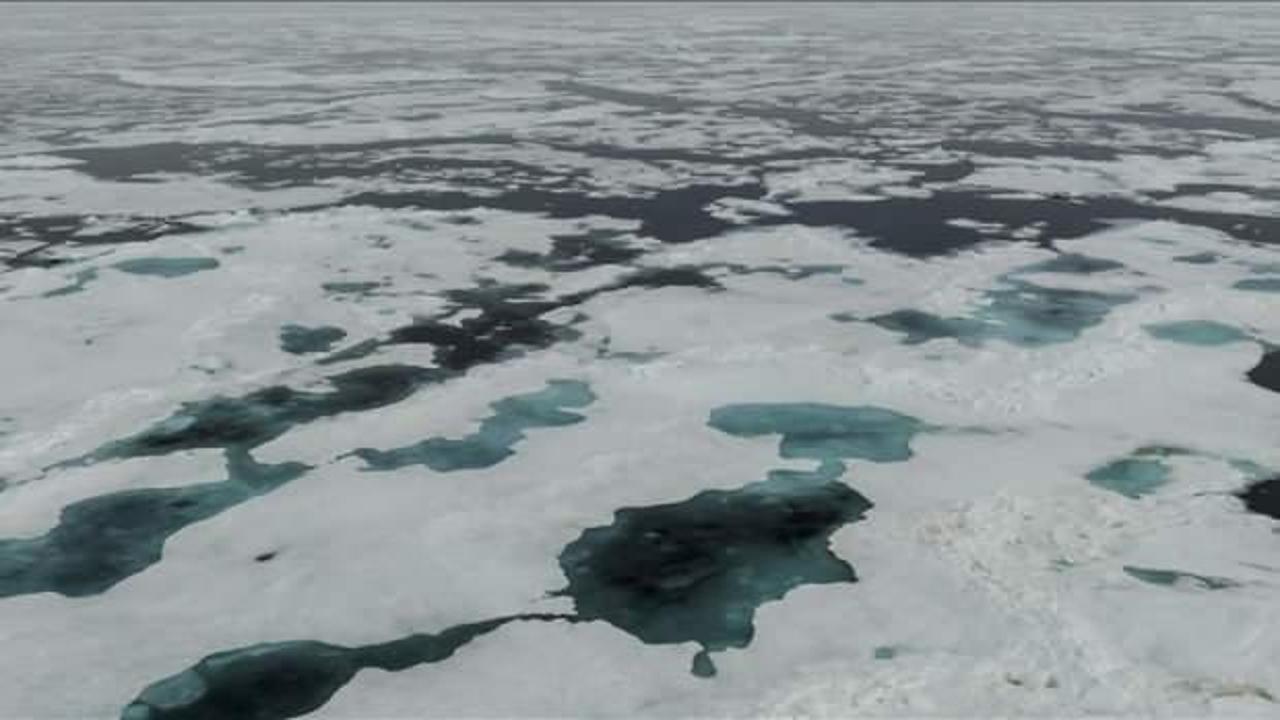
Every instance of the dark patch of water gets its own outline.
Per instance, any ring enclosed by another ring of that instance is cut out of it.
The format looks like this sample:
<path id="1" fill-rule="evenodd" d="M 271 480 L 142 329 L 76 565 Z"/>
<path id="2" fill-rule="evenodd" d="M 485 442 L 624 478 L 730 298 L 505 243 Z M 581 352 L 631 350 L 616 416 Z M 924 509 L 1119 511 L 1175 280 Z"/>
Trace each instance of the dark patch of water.
<path id="1" fill-rule="evenodd" d="M 899 649 L 893 646 L 877 646 L 873 651 L 873 658 L 877 660 L 891 660 L 897 657 Z"/>
<path id="2" fill-rule="evenodd" d="M 244 185 L 267 188 L 280 185 L 303 185 L 337 177 L 374 176 L 401 169 L 430 169 L 451 161 L 419 156 L 392 158 L 378 157 L 383 153 L 452 145 L 512 144 L 513 138 L 503 135 L 479 135 L 468 137 L 434 138 L 408 138 L 356 143 L 298 144 L 265 145 L 233 142 L 205 143 L 166 142 L 134 145 L 66 148 L 50 154 L 80 161 L 73 169 L 97 179 L 119 182 L 144 182 L 147 175 L 164 174 L 216 175 Z M 458 167 L 462 160 L 453 160 L 451 167 Z"/>
<path id="3" fill-rule="evenodd" d="M 707 268 L 723 268 L 735 275 L 770 274 L 776 274 L 789 280 L 800 281 L 816 276 L 831 275 L 840 275 L 844 270 L 846 266 L 835 264 L 807 264 L 751 266 L 734 263 L 712 264 Z"/>
<path id="4" fill-rule="evenodd" d="M 962 180 L 975 172 L 978 167 L 968 158 L 945 163 L 888 162 L 893 167 L 899 168 L 919 173 L 916 177 L 909 181 L 908 185 L 918 187 L 933 183 L 953 183 Z"/>
<path id="5" fill-rule="evenodd" d="M 833 150 L 816 148 L 745 154 L 731 149 L 724 152 L 706 152 L 687 148 L 641 147 L 622 146 L 602 143 L 572 143 L 554 140 L 540 142 L 545 146 L 555 150 L 582 154 L 594 158 L 662 163 L 676 162 L 694 164 L 725 165 L 752 168 L 759 168 L 773 162 L 789 162 L 830 158 L 834 155 Z"/>
<path id="6" fill-rule="evenodd" d="M 1213 252 L 1202 252 L 1200 253 L 1189 254 L 1174 257 L 1173 260 L 1178 262 L 1201 265 L 1216 263 L 1222 256 Z"/>
<path id="7" fill-rule="evenodd" d="M 490 363 L 517 356 L 528 349 L 545 348 L 562 339 L 575 337 L 577 332 L 542 319 L 541 315 L 554 309 L 554 304 L 541 302 L 506 302 L 484 308 L 479 315 L 462 319 L 453 324 L 430 318 L 420 319 L 391 331 L 386 339 L 364 346 L 359 352 L 372 352 L 383 346 L 406 344 L 428 344 L 434 347 L 433 359 L 440 368 L 453 372 L 463 372 L 477 365 Z M 341 353 L 328 359 L 350 357 Z"/>
<path id="8" fill-rule="evenodd" d="M 1266 112 L 1271 114 L 1280 115 L 1280 105 L 1268 102 L 1241 92 L 1223 91 L 1219 90 L 1217 94 L 1249 107 Z"/>
<path id="9" fill-rule="evenodd" d="M 1047 157 L 1062 157 L 1087 161 L 1109 161 L 1118 158 L 1122 151 L 1106 146 L 1080 143 L 1058 142 L 1047 144 L 1019 141 L 980 139 L 945 140 L 941 146 L 947 150 L 969 153 L 990 157 L 1010 157 L 1024 159 Z M 1144 152 L 1144 150 L 1124 149 L 1127 153 Z"/>
<path id="10" fill-rule="evenodd" d="M 280 333 L 280 346 L 283 351 L 297 355 L 329 351 L 333 345 L 345 338 L 347 334 L 345 330 L 332 326 L 322 326 L 310 327 L 293 324 L 287 324 L 282 327 Z"/>
<path id="11" fill-rule="evenodd" d="M 329 281 L 321 284 L 321 288 L 327 293 L 338 295 L 367 295 L 384 286 L 383 281 Z"/>
<path id="12" fill-rule="evenodd" d="M 1280 348 L 1269 348 L 1263 355 L 1257 365 L 1247 372 L 1248 380 L 1258 386 L 1271 391 L 1280 393 Z"/>
<path id="13" fill-rule="evenodd" d="M 721 111 L 725 116 L 747 118 L 779 123 L 788 126 L 794 133 L 813 137 L 845 139 L 856 136 L 868 128 L 869 124 L 865 122 L 853 122 L 832 118 L 839 113 L 833 113 L 803 108 L 797 105 L 767 104 L 755 101 L 739 102 L 724 106 Z"/>
<path id="14" fill-rule="evenodd" d="M 137 435 L 109 443 L 83 458 L 61 464 L 67 465 L 121 458 L 156 456 L 198 448 L 211 448 L 248 451 L 280 436 L 293 427 L 338 414 L 378 408 L 403 400 L 423 385 L 443 380 L 438 370 L 402 365 L 383 365 L 356 369 L 326 378 L 329 389 L 302 392 L 285 386 L 270 386 L 237 398 L 220 397 L 184 404 L 178 412 Z"/>
<path id="15" fill-rule="evenodd" d="M 102 230 L 99 224 L 104 218 L 78 215 L 56 215 L 40 216 L 6 215 L 0 214 L 0 235 L 17 239 L 32 240 L 55 245 L 70 243 L 85 245 L 97 245 L 136 242 L 146 242 L 164 236 L 172 236 L 200 232 L 206 229 L 177 219 L 133 216 L 106 218 L 111 229 Z"/>
<path id="16" fill-rule="evenodd" d="M 1236 289 L 1250 291 L 1280 293 L 1280 277 L 1262 277 L 1258 278 L 1247 278 L 1236 282 L 1231 286 Z"/>
<path id="17" fill-rule="evenodd" d="M 660 113 L 677 114 L 710 110 L 729 117 L 749 118 L 784 124 L 799 134 L 817 137 L 848 138 L 865 128 L 866 123 L 858 124 L 831 119 L 832 113 L 804 108 L 797 105 L 768 104 L 755 101 L 716 104 L 703 100 L 672 95 L 631 91 L 576 81 L 556 80 L 543 83 L 551 91 L 569 93 L 599 101 L 642 108 Z"/>
<path id="18" fill-rule="evenodd" d="M 603 102 L 646 108 L 669 113 L 678 113 L 690 111 L 708 105 L 706 101 L 681 97 L 673 95 L 622 90 L 583 82 L 566 80 L 544 81 L 545 88 L 554 92 L 568 93 Z"/>
<path id="19" fill-rule="evenodd" d="M 993 197 L 985 191 L 949 190 L 934 192 L 927 198 L 890 197 L 875 201 L 794 201 L 786 205 L 792 214 L 784 217 L 763 216 L 752 221 L 756 225 L 797 224 L 816 227 L 846 227 L 870 238 L 871 246 L 914 256 L 930 256 L 967 248 L 992 239 L 1015 240 L 1010 234 L 987 235 L 974 228 L 947 224 L 952 219 L 967 219 L 998 224 L 1011 230 L 1042 222 L 1042 237 L 1058 240 L 1076 238 L 1105 229 L 1111 220 L 1164 220 L 1212 228 L 1242 240 L 1266 243 L 1280 237 L 1280 219 L 1230 213 L 1218 213 L 1147 205 L 1116 197 L 1080 197 L 1069 200 Z"/>
<path id="20" fill-rule="evenodd" d="M 629 246 L 618 238 L 626 234 L 622 231 L 595 229 L 572 234 L 551 235 L 552 250 L 546 253 L 510 250 L 495 258 L 500 262 L 519 267 L 536 267 L 552 272 L 572 272 L 609 264 L 625 265 L 645 254 L 643 249 Z"/>
<path id="21" fill-rule="evenodd" d="M 28 267 L 41 268 L 50 268 L 74 262 L 72 258 L 52 254 L 47 251 L 56 247 L 57 243 L 47 242 L 42 242 L 24 249 L 11 249 L 0 260 L 4 265 L 12 269 Z"/>
<path id="22" fill-rule="evenodd" d="M 1262 187 L 1223 183 L 1177 183 L 1172 190 L 1155 190 L 1144 192 L 1146 196 L 1156 200 L 1167 200 L 1185 196 L 1201 196 L 1213 193 L 1228 193 L 1245 194 L 1255 198 L 1272 199 L 1280 199 L 1280 190 Z"/>
<path id="23" fill-rule="evenodd" d="M 714 291 L 722 289 L 720 283 L 697 266 L 683 265 L 667 267 L 648 267 L 640 268 L 628 273 L 618 280 L 587 292 L 566 296 L 578 304 L 590 298 L 601 294 L 633 288 L 656 289 L 675 287 L 697 288 Z"/>
<path id="24" fill-rule="evenodd" d="M 1275 137 L 1280 131 L 1280 121 L 1272 119 L 1255 119 L 1233 116 L 1219 116 L 1186 112 L 1167 104 L 1155 103 L 1139 108 L 1145 112 L 1083 113 L 1057 112 L 1041 112 L 1045 116 L 1075 118 L 1092 122 L 1126 124 L 1187 131 L 1203 131 L 1236 133 L 1261 138 Z"/>
<path id="25" fill-rule="evenodd" d="M 569 584 L 557 593 L 572 598 L 578 615 L 585 620 L 604 620 L 647 643 L 661 644 L 695 642 L 701 646 L 691 670 L 701 677 L 715 674 L 708 652 L 749 645 L 754 633 L 753 621 L 756 608 L 804 584 L 857 581 L 853 568 L 831 552 L 827 542 L 836 528 L 861 518 L 872 503 L 832 478 L 844 470 L 837 462 L 815 472 L 773 471 L 766 480 L 732 491 L 704 491 L 682 502 L 617 510 L 611 525 L 587 529 L 561 552 L 559 560 Z"/>
<path id="26" fill-rule="evenodd" d="M 127 146 L 68 148 L 51 153 L 56 156 L 81 161 L 73 169 L 97 179 L 120 182 L 134 181 L 137 176 L 159 174 L 173 174 L 194 173 L 206 169 L 213 158 L 223 154 L 234 154 L 239 146 L 225 143 L 209 144 L 195 144 L 176 142 L 162 142 Z"/>
<path id="27" fill-rule="evenodd" d="M 640 221 L 639 234 L 667 243 L 683 243 L 715 236 L 737 226 L 712 216 L 706 207 L 714 201 L 730 197 L 758 199 L 765 195 L 765 187 L 754 182 L 737 185 L 696 184 L 660 190 L 648 195 L 624 196 L 601 196 L 585 192 L 547 190 L 544 184 L 505 189 L 497 193 L 473 194 L 457 191 L 431 192 L 363 192 L 339 201 L 338 206 L 365 206 L 383 209 L 427 209 L 453 211 L 489 208 L 517 212 L 537 213 L 560 219 L 577 219 L 600 215 Z M 321 209 L 334 205 L 323 205 L 308 209 Z"/>
<path id="28" fill-rule="evenodd" d="M 1232 588 L 1241 586 L 1239 582 L 1226 578 L 1200 575 L 1173 570 L 1148 568 L 1125 565 L 1122 570 L 1128 575 L 1142 582 L 1162 586 L 1190 585 L 1204 590 L 1219 590 Z"/>
<path id="29" fill-rule="evenodd" d="M 1098 258 L 1077 253 L 1059 253 L 1050 259 L 1021 268 L 1016 274 L 1041 273 L 1054 273 L 1087 275 L 1121 269 L 1125 267 L 1123 263 L 1105 258 Z"/>
<path id="30" fill-rule="evenodd" d="M 279 436 L 295 426 L 340 413 L 367 410 L 388 405 L 408 397 L 422 385 L 447 379 L 449 372 L 398 364 L 356 369 L 327 378 L 329 389 L 302 392 L 285 386 L 270 386 L 238 398 L 219 397 L 183 405 L 175 414 L 139 434 L 107 444 L 85 456 L 55 465 L 51 469 L 113 459 L 156 456 L 198 448 L 221 448 L 227 452 L 228 479 L 222 482 L 174 488 L 148 489 L 109 494 L 84 500 L 64 508 L 59 525 L 44 536 L 29 540 L 0 540 L 0 596 L 51 590 L 74 596 L 101 592 L 159 560 L 162 546 L 171 534 L 297 478 L 309 468 L 296 462 L 270 466 L 257 464 L 249 454 L 252 449 Z"/>
<path id="31" fill-rule="evenodd" d="M 1248 484 L 1246 488 L 1237 493 L 1247 510 L 1280 520 L 1280 476 Z"/>
<path id="32" fill-rule="evenodd" d="M 873 504 L 837 480 L 845 473 L 844 459 L 857 458 L 878 462 L 901 462 L 911 457 L 910 438 L 926 427 L 914 418 L 876 407 L 845 407 L 810 403 L 726 405 L 711 412 L 709 426 L 737 437 L 780 435 L 779 455 L 820 461 L 814 471 L 772 470 L 765 479 L 733 491 L 707 490 L 681 502 L 617 510 L 612 524 L 588 529 L 562 551 L 559 561 L 569 583 L 559 594 L 573 598 L 577 614 L 585 620 L 602 619 L 650 644 L 695 642 L 702 647 L 693 659 L 692 672 L 704 678 L 716 673 L 709 653 L 750 644 L 754 632 L 753 617 L 758 606 L 805 584 L 857 581 L 852 567 L 831 552 L 827 541 L 840 526 L 860 519 Z"/>
<path id="33" fill-rule="evenodd" d="M 601 294 L 633 288 L 692 287 L 719 289 L 719 283 L 696 267 L 678 266 L 667 268 L 640 268 L 604 285 L 551 299 L 528 299 L 533 295 L 546 291 L 548 286 L 537 284 L 509 285 L 480 284 L 473 288 L 449 290 L 445 294 L 452 305 L 434 316 L 416 319 L 409 324 L 392 330 L 385 338 L 366 340 L 324 358 L 319 362 L 326 364 L 366 357 L 384 347 L 402 344 L 429 344 L 435 348 L 433 359 L 440 368 L 453 372 L 464 372 L 471 367 L 517 356 L 528 350 L 548 347 L 560 341 L 579 337 L 579 333 L 568 325 L 552 323 L 542 317 L 554 311 L 579 305 Z M 475 315 L 457 320 L 451 318 L 463 311 L 474 311 Z"/>

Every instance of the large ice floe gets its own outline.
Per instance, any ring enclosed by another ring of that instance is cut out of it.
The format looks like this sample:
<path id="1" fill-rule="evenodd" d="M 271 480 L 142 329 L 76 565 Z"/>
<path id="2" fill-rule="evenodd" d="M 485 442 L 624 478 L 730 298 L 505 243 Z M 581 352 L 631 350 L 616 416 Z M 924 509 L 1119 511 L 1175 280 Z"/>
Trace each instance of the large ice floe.
<path id="1" fill-rule="evenodd" d="M 0 32 L 0 672 L 0 717 L 246 720 L 299 717 L 1280 716 L 1280 65 L 1280 13 L 1274 5 L 612 5 L 191 5 L 118 7 L 10 6 Z"/>

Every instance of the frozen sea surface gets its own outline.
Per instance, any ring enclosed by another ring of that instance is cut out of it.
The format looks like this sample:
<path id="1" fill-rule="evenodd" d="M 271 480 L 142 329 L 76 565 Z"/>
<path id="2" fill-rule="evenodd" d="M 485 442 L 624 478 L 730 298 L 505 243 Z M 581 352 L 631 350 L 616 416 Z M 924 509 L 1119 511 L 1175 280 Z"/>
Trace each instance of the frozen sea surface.
<path id="1" fill-rule="evenodd" d="M 811 716 L 1280 716 L 1280 519 L 1280 9 L 1271 4 L 779 5 L 185 4 L 5 6 L 0 27 L 0 636 L 0 718 L 576 717 Z"/>

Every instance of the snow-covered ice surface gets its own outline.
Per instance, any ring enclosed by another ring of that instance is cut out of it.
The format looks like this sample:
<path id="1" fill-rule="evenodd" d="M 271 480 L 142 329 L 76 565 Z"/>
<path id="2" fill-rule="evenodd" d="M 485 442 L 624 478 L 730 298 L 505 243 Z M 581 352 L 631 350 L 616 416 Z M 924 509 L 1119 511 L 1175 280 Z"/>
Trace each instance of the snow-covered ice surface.
<path id="1" fill-rule="evenodd" d="M 1280 8 L 1274 5 L 539 5 L 8 5 L 0 22 L 0 638 L 0 718 L 195 718 L 553 716 L 1280 716 L 1280 61 Z"/>

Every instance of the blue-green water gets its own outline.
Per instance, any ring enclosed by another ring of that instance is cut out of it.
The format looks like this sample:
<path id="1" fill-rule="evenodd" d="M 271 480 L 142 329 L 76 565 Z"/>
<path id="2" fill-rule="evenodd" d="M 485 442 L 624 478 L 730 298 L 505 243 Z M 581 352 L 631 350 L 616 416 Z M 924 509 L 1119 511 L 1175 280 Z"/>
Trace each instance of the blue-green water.
<path id="1" fill-rule="evenodd" d="M 366 296 L 383 287 L 385 283 L 381 281 L 332 281 L 322 283 L 321 288 L 327 293 L 340 296 L 347 295 Z"/>
<path id="2" fill-rule="evenodd" d="M 1169 468 L 1158 460 L 1143 458 L 1126 458 L 1111 462 L 1093 470 L 1086 475 L 1088 480 L 1098 486 L 1134 499 L 1150 494 L 1169 481 Z"/>
<path id="3" fill-rule="evenodd" d="M 1155 338 L 1184 344 L 1206 346 L 1218 346 L 1252 339 L 1248 335 L 1232 326 L 1210 320 L 1188 320 L 1144 325 L 1144 329 Z"/>
<path id="4" fill-rule="evenodd" d="M 36 538 L 0 539 L 0 597 L 49 591 L 75 597 L 100 593 L 159 561 L 165 541 L 175 533 L 301 477 L 311 467 L 293 461 L 268 466 L 254 461 L 251 450 L 300 424 L 347 411 L 370 409 L 396 402 L 435 377 L 431 370 L 395 365 L 364 368 L 329 377 L 330 390 L 303 393 L 284 386 L 268 387 L 238 398 L 219 397 L 185 405 L 177 413 L 137 435 L 106 444 L 90 454 L 54 466 L 67 467 L 119 459 L 155 456 L 199 448 L 217 448 L 226 453 L 227 479 L 215 482 L 109 493 L 74 502 L 63 509 L 56 527 Z"/>
<path id="5" fill-rule="evenodd" d="M 1280 293 L 1280 277 L 1260 277 L 1258 278 L 1249 278 L 1238 281 L 1233 284 L 1232 288 L 1249 291 L 1262 292 Z"/>
<path id="6" fill-rule="evenodd" d="M 297 641 L 263 644 L 209 655 L 187 670 L 149 685 L 122 711 L 121 720 L 280 720 L 304 715 L 321 707 L 359 672 L 367 667 L 393 672 L 446 660 L 467 643 L 513 622 L 575 620 L 569 616 L 550 614 L 521 614 L 453 626 L 435 634 L 419 633 L 385 643 L 347 647 L 312 641 Z"/>
<path id="7" fill-rule="evenodd" d="M 187 670 L 150 685 L 122 712 L 124 720 L 162 720 L 251 718 L 269 720 L 299 716 L 317 709 L 365 667 L 393 671 L 443 660 L 472 639 L 514 621 L 605 621 L 648 643 L 695 643 L 702 648 L 692 659 L 691 671 L 702 678 L 716 675 L 711 652 L 748 645 L 754 634 L 754 613 L 761 603 L 779 599 L 799 585 L 856 582 L 855 570 L 828 547 L 833 531 L 864 516 L 873 504 L 841 482 L 847 458 L 896 463 L 911 457 L 910 439 L 927 426 L 914 418 L 881 408 L 759 403 L 717 407 L 708 421 L 712 427 L 740 437 L 779 434 L 781 456 L 819 460 L 815 470 L 770 470 L 764 479 L 735 490 L 707 490 L 681 502 L 618 510 L 611 525 L 589 528 L 562 550 L 558 560 L 569 584 L 557 593 L 573 598 L 574 615 L 525 614 L 455 626 L 435 635 L 417 634 L 386 643 L 351 648 L 311 641 L 266 644 L 210 655 Z M 582 417 L 562 409 L 586 405 L 594 398 L 582 383 L 553 381 L 540 391 L 495 402 L 491 429 L 477 432 L 509 443 L 527 428 L 578 422 Z"/>
<path id="8" fill-rule="evenodd" d="M 604 620 L 649 644 L 696 643 L 703 649 L 694 658 L 693 672 L 701 677 L 715 674 L 708 652 L 749 645 L 754 633 L 754 614 L 759 605 L 779 598 L 800 585 L 851 582 L 857 579 L 852 567 L 828 549 L 829 536 L 840 526 L 861 519 L 872 503 L 831 477 L 839 475 L 844 467 L 832 462 L 814 472 L 774 471 L 764 480 L 733 491 L 706 491 L 680 502 L 617 510 L 611 524 L 586 530 L 560 553 L 559 563 L 569 582 L 559 593 L 571 597 L 578 615 L 586 620 Z"/>
<path id="9" fill-rule="evenodd" d="M 899 653 L 899 649 L 893 646 L 878 646 L 873 649 L 873 658 L 877 660 L 891 660 L 897 657 Z"/>
<path id="10" fill-rule="evenodd" d="M 1089 481 L 1098 486 L 1134 499 L 1150 494 L 1169 481 L 1170 469 L 1163 460 L 1167 458 L 1201 454 L 1187 448 L 1159 445 L 1148 445 L 1136 449 L 1127 457 L 1115 460 L 1092 470 L 1085 476 Z"/>
<path id="11" fill-rule="evenodd" d="M 856 582 L 854 569 L 829 549 L 830 534 L 843 525 L 861 519 L 873 504 L 837 480 L 845 473 L 844 458 L 896 463 L 911 457 L 910 439 L 926 425 L 913 418 L 880 408 L 801 404 L 737 404 L 713 410 L 709 425 L 739 437 L 781 434 L 780 455 L 819 460 L 815 470 L 772 470 L 765 479 L 732 491 L 710 490 L 676 503 L 620 509 L 610 525 L 588 529 L 561 551 L 559 561 L 569 584 L 557 593 L 574 599 L 574 615 L 524 614 L 456 626 L 434 635 L 417 634 L 387 643 L 351 648 L 311 641 L 266 644 L 210 655 L 189 669 L 148 686 L 123 712 L 123 720 L 164 720 L 252 718 L 266 720 L 294 717 L 316 710 L 362 669 L 400 670 L 445 659 L 470 640 L 515 621 L 605 621 L 648 643 L 697 643 L 701 648 L 692 659 L 691 672 L 703 678 L 717 674 L 711 652 L 748 645 L 754 634 L 753 615 L 760 604 L 780 598 L 800 585 Z M 591 400 L 583 385 L 555 380 L 542 391 L 494 402 L 495 416 L 527 418 L 514 426 L 526 429 L 528 415 L 564 424 L 563 400 L 576 407 Z"/>
<path id="12" fill-rule="evenodd" d="M 281 385 L 267 387 L 237 398 L 219 397 L 185 404 L 170 417 L 134 436 L 106 444 L 86 457 L 71 461 L 62 465 L 81 464 L 111 459 L 164 455 L 175 452 L 199 448 L 238 449 L 249 450 L 278 437 L 296 426 L 342 413 L 367 410 L 395 403 L 409 396 L 423 385 L 441 380 L 446 374 L 437 370 L 404 365 L 383 365 L 355 369 L 326 378 L 329 388 L 313 391 L 301 391 Z"/>
<path id="13" fill-rule="evenodd" d="M 40 296 L 42 298 L 51 298 L 64 296 L 82 292 L 90 282 L 94 281 L 98 276 L 97 270 L 92 268 L 78 271 L 70 276 L 71 283 L 67 285 L 47 291 Z"/>
<path id="14" fill-rule="evenodd" d="M 1173 570 L 1146 568 L 1126 565 L 1122 568 L 1126 574 L 1145 583 L 1163 586 L 1174 586 L 1180 584 L 1185 584 L 1208 590 L 1218 590 L 1238 587 L 1241 583 L 1227 578 L 1200 575 Z"/>
<path id="15" fill-rule="evenodd" d="M 754 633 L 754 613 L 761 604 L 779 599 L 800 585 L 855 582 L 854 568 L 830 551 L 828 539 L 839 527 L 862 518 L 873 503 L 837 480 L 846 472 L 844 460 L 857 458 L 877 462 L 901 462 L 911 457 L 910 439 L 925 427 L 919 420 L 882 408 L 837 406 L 812 403 L 756 403 L 725 406 L 711 411 L 709 426 L 737 437 L 780 435 L 780 456 L 819 460 L 816 470 L 771 470 L 764 479 L 735 490 L 707 490 L 677 503 L 618 509 L 611 524 L 587 529 L 563 550 L 558 560 L 570 584 L 559 593 L 573 598 L 577 613 L 585 620 L 602 619 L 650 644 L 695 642 L 703 649 L 693 657 L 692 673 L 706 678 L 716 673 L 709 653 L 749 645 Z"/>
<path id="16" fill-rule="evenodd" d="M 219 268 L 220 264 L 217 259 L 208 257 L 146 257 L 125 260 L 112 264 L 113 268 L 130 274 L 168 278 L 177 278 L 203 271 Z"/>
<path id="17" fill-rule="evenodd" d="M 491 404 L 494 413 L 483 420 L 475 433 L 460 439 L 433 437 L 409 446 L 387 450 L 364 448 L 357 449 L 351 453 L 364 460 L 369 470 L 393 470 L 412 465 L 422 465 L 439 472 L 490 467 L 514 454 L 514 446 L 525 438 L 525 432 L 531 429 L 561 427 L 582 422 L 585 417 L 568 409 L 587 407 L 596 397 L 585 383 L 568 380 L 550 380 L 546 387 L 536 392 L 508 397 Z"/>
<path id="18" fill-rule="evenodd" d="M 884 408 L 865 406 L 850 407 L 813 403 L 752 403 L 730 405 L 712 410 L 708 423 L 711 427 L 736 437 L 755 437 L 765 435 L 781 435 L 779 453 L 783 458 L 806 458 L 831 462 L 854 458 L 880 462 L 899 462 L 911 458 L 910 440 L 927 427 L 919 420 Z"/>
<path id="19" fill-rule="evenodd" d="M 1041 347 L 1075 340 L 1087 329 L 1100 324 L 1115 306 L 1133 301 L 1136 295 L 1047 287 L 1006 276 L 1000 288 L 986 291 L 984 304 L 967 316 L 941 316 L 920 310 L 904 309 L 865 319 L 873 324 L 903 335 L 902 343 L 910 345 L 925 343 L 936 339 L 951 338 L 966 346 L 975 347 L 992 340 L 998 340 L 1025 347 Z M 844 322 L 861 319 L 842 312 L 831 317 Z"/>
<path id="20" fill-rule="evenodd" d="M 165 488 L 149 488 L 111 493 L 81 500 L 62 509 L 57 526 L 35 538 L 0 539 L 0 598 L 48 591 L 75 597 L 101 593 L 160 560 L 165 541 L 174 533 L 253 498 L 272 491 L 304 475 L 310 466 L 293 462 L 270 465 L 258 464 L 245 450 L 227 450 L 227 479 L 215 482 Z"/>
<path id="21" fill-rule="evenodd" d="M 346 330 L 332 326 L 324 326 L 310 327 L 293 324 L 287 324 L 282 327 L 280 333 L 280 348 L 286 352 L 298 355 L 329 351 L 332 346 L 347 336 Z"/>

